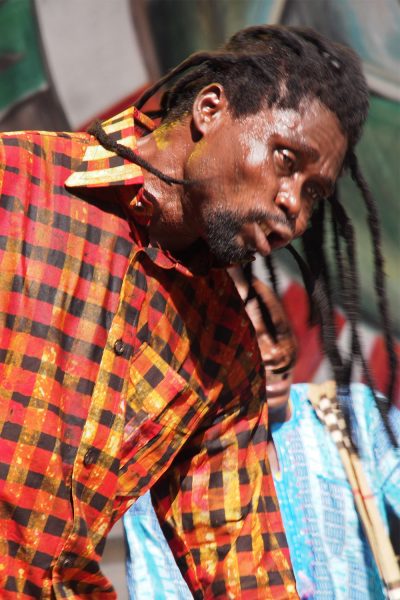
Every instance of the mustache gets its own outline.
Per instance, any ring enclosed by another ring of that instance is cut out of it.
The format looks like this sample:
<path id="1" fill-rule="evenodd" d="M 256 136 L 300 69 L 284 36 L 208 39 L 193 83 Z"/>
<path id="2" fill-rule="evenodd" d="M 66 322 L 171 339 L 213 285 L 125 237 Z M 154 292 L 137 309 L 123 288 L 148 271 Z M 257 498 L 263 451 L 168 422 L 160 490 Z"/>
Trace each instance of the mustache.
<path id="1" fill-rule="evenodd" d="M 267 221 L 283 225 L 294 231 L 295 225 L 295 220 L 287 218 L 284 214 L 276 214 L 269 211 L 253 210 L 248 213 L 242 220 L 242 222 L 246 223 L 263 222 Z"/>
<path id="2" fill-rule="evenodd" d="M 269 222 L 280 224 L 294 230 L 296 220 L 287 218 L 284 214 L 277 214 L 273 212 L 259 209 L 249 211 L 249 212 L 244 215 L 231 210 L 217 206 L 210 211 L 212 225 L 224 226 L 232 232 L 234 233 L 238 233 L 243 225 L 248 223 Z"/>

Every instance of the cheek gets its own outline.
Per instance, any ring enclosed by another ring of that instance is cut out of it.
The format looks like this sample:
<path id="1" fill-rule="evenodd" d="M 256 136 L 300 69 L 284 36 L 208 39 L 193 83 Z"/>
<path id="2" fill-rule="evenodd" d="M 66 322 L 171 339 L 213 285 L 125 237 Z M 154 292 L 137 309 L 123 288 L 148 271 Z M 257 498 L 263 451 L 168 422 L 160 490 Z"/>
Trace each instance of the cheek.
<path id="1" fill-rule="evenodd" d="M 273 345 L 272 341 L 266 334 L 262 334 L 257 336 L 257 340 L 260 350 L 261 355 L 264 360 L 268 359 L 272 356 L 271 355 L 273 349 Z M 261 321 L 261 316 L 260 319 Z"/>

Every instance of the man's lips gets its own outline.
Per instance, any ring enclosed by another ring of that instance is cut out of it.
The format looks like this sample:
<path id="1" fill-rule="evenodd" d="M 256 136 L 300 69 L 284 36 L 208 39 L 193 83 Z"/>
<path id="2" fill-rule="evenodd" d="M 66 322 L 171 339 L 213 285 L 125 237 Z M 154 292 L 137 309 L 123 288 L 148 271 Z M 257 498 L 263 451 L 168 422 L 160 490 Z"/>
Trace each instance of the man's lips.
<path id="1" fill-rule="evenodd" d="M 269 255 L 273 249 L 284 246 L 292 240 L 293 236 L 292 228 L 286 224 L 279 222 L 275 222 L 271 224 L 268 220 L 264 221 L 259 221 L 245 224 L 243 238 L 246 246 L 254 252 L 257 252 L 264 256 Z"/>
<path id="2" fill-rule="evenodd" d="M 247 223 L 242 227 L 241 236 L 244 244 L 250 253 L 255 253 L 257 252 L 266 257 L 271 252 L 271 248 L 267 236 L 267 231 L 270 232 L 262 223 L 253 222 L 251 223 Z"/>
<path id="3" fill-rule="evenodd" d="M 263 256 L 269 255 L 271 251 L 271 247 L 268 241 L 267 235 L 271 232 L 268 228 L 266 224 L 260 223 L 254 223 L 254 232 L 255 246 L 257 251 Z"/>

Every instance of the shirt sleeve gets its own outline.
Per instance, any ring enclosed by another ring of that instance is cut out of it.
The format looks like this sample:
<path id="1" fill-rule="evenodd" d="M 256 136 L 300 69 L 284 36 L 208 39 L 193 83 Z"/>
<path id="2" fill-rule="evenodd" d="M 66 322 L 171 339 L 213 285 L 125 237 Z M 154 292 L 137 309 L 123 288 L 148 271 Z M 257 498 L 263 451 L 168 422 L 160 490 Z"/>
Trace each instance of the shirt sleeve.
<path id="1" fill-rule="evenodd" d="M 153 501 L 164 532 L 181 570 L 195 599 L 233 598 L 237 600 L 254 600 L 272 598 L 297 598 L 287 545 L 267 457 L 267 405 L 265 401 L 265 382 L 259 373 L 252 378 L 248 373 L 236 384 L 234 392 L 220 399 L 219 408 L 202 423 L 202 427 L 192 436 L 169 470 L 152 489 Z M 231 377 L 237 377 L 238 365 L 246 362 L 245 353 L 240 357 L 240 347 Z M 232 390 L 232 385 L 225 388 Z"/>

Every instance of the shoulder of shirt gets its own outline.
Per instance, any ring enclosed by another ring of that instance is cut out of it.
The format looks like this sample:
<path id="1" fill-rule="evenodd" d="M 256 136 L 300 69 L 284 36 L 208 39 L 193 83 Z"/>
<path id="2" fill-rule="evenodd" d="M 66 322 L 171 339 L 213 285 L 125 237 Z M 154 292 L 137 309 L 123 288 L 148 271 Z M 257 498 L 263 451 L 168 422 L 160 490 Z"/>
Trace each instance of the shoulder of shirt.
<path id="1" fill-rule="evenodd" d="M 33 165 L 32 161 L 23 160 L 21 152 L 27 156 L 35 156 L 40 160 L 45 161 L 52 165 L 52 168 L 57 168 L 57 164 L 65 164 L 63 160 L 53 161 L 55 160 L 47 161 L 49 155 L 56 156 L 61 156 L 65 155 L 70 163 L 71 168 L 75 169 L 80 163 L 88 146 L 90 145 L 92 138 L 89 133 L 81 132 L 58 132 L 34 130 L 5 132 L 0 133 L 0 193 L 2 192 L 5 172 L 8 168 L 9 161 L 17 164 L 21 175 L 25 172 L 30 171 Z"/>
<path id="2" fill-rule="evenodd" d="M 350 383 L 351 398 L 354 414 L 358 423 L 364 423 L 368 431 L 373 423 L 377 424 L 381 419 L 380 414 L 375 402 L 371 388 L 364 384 L 359 382 Z M 307 384 L 301 384 L 298 386 L 298 393 L 302 396 L 301 400 L 303 401 L 307 400 Z M 385 396 L 376 390 L 374 394 L 385 402 Z M 310 401 L 307 402 L 312 406 Z"/>
<path id="3" fill-rule="evenodd" d="M 20 131 L 14 131 L 0 132 L 0 141 L 5 142 L 11 139 L 31 141 L 49 139 L 68 139 L 80 141 L 88 143 L 93 138 L 88 132 L 60 132 L 40 130 L 22 130 Z"/>
<path id="4" fill-rule="evenodd" d="M 356 383 L 351 385 L 352 399 L 354 408 L 354 412 L 358 421 L 363 418 L 369 431 L 372 429 L 381 432 L 382 420 L 381 414 L 376 404 L 371 388 L 361 383 Z M 392 430 L 400 444 L 400 408 L 395 405 L 389 406 L 388 415 Z M 374 392 L 377 399 L 384 407 L 388 400 L 385 395 L 376 389 Z"/>
<path id="5" fill-rule="evenodd" d="M 296 383 L 291 385 L 290 392 L 290 396 L 291 400 L 294 399 L 300 402 L 302 402 L 307 401 L 308 397 L 308 383 Z"/>
<path id="6" fill-rule="evenodd" d="M 352 395 L 352 398 L 354 405 L 360 405 L 362 411 L 368 410 L 372 403 L 375 407 L 375 404 L 371 389 L 363 383 L 352 383 L 350 387 Z M 308 400 L 308 383 L 296 383 L 291 386 L 290 395 L 297 399 L 300 401 L 304 401 Z M 377 396 L 382 399 L 386 398 L 379 392 L 375 392 Z"/>
<path id="7" fill-rule="evenodd" d="M 362 383 L 352 383 L 350 387 L 352 401 L 357 419 L 362 418 L 370 420 L 373 417 L 380 418 L 378 408 L 377 408 L 371 388 Z M 383 394 L 375 390 L 375 394 L 377 398 L 384 402 L 386 400 Z"/>
<path id="8" fill-rule="evenodd" d="M 73 152 L 79 155 L 84 153 L 86 149 L 91 142 L 92 136 L 85 132 L 58 132 L 34 130 L 21 131 L 5 132 L 0 133 L 0 144 L 5 157 L 16 148 L 20 148 L 28 152 L 43 156 L 41 149 L 53 150 L 67 154 Z M 82 147 L 82 151 L 77 149 Z"/>
<path id="9" fill-rule="evenodd" d="M 363 413 L 369 411 L 372 405 L 376 409 L 372 393 L 369 387 L 361 383 L 352 383 L 351 386 L 352 400 L 354 405 L 360 408 L 359 412 Z M 309 383 L 296 383 L 291 385 L 290 398 L 299 403 L 308 403 L 311 407 L 311 402 L 308 397 L 309 387 Z M 377 395 L 383 398 L 382 394 L 377 393 Z"/>

